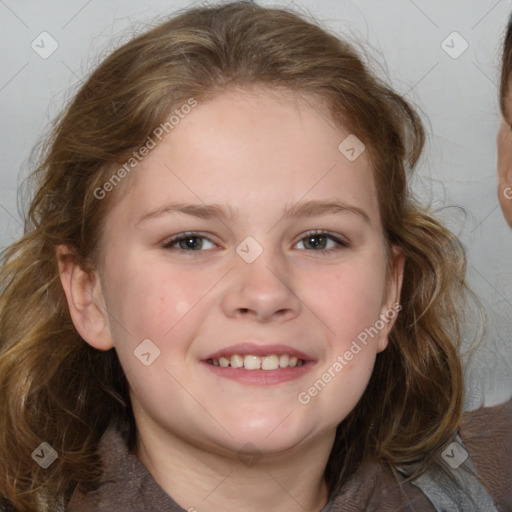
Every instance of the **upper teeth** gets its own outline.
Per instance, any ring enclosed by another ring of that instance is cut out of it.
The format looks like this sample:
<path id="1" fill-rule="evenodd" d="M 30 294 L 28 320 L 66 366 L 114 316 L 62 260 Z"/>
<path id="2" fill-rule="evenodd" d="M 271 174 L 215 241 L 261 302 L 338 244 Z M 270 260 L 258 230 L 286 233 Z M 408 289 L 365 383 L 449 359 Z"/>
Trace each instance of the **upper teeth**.
<path id="1" fill-rule="evenodd" d="M 217 359 L 209 359 L 208 362 L 216 366 L 226 367 L 230 366 L 234 368 L 244 368 L 250 370 L 262 369 L 263 370 L 273 370 L 281 368 L 301 366 L 304 364 L 304 360 L 298 358 L 287 354 L 277 355 L 274 354 L 261 357 L 254 355 L 248 355 L 242 356 L 236 354 L 230 357 L 220 357 Z"/>

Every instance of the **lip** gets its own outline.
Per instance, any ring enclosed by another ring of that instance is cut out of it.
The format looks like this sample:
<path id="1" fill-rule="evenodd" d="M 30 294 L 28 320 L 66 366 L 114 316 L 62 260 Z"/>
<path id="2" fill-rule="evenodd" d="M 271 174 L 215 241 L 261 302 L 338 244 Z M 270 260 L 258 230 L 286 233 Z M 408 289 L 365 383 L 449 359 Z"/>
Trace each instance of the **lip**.
<path id="1" fill-rule="evenodd" d="M 298 379 L 310 371 L 312 367 L 316 364 L 316 360 L 310 355 L 294 348 L 288 345 L 280 344 L 269 344 L 249 342 L 244 342 L 227 347 L 210 354 L 200 361 L 207 369 L 217 376 L 238 382 L 247 385 L 256 385 L 261 386 L 278 384 Z M 297 367 L 289 367 L 272 370 L 247 370 L 243 368 L 222 367 L 213 365 L 207 362 L 210 359 L 217 359 L 221 357 L 229 357 L 236 354 L 242 356 L 249 355 L 253 355 L 261 357 L 273 354 L 279 355 L 284 354 L 288 354 L 304 361 L 304 365 Z"/>
<path id="2" fill-rule="evenodd" d="M 298 379 L 310 371 L 315 363 L 311 361 L 306 361 L 301 367 L 290 367 L 273 370 L 248 370 L 241 368 L 236 368 L 215 366 L 204 361 L 200 361 L 205 367 L 219 377 L 235 381 L 241 384 L 262 386 L 278 384 Z"/>
<path id="3" fill-rule="evenodd" d="M 315 362 L 315 359 L 310 355 L 304 352 L 298 350 L 288 345 L 280 344 L 269 344 L 250 342 L 245 342 L 232 345 L 224 348 L 208 355 L 201 361 L 205 361 L 209 359 L 217 359 L 221 357 L 229 357 L 236 354 L 241 356 L 252 355 L 263 357 L 267 355 L 278 354 L 276 355 L 287 354 L 294 356 L 307 362 Z"/>

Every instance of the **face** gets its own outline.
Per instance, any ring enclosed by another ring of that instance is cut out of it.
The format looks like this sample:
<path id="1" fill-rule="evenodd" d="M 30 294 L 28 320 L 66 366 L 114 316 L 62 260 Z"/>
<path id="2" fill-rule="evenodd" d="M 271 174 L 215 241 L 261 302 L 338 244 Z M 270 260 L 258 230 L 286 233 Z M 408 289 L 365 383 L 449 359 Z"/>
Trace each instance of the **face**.
<path id="1" fill-rule="evenodd" d="M 108 213 L 102 240 L 101 293 L 108 312 L 108 333 L 128 377 L 137 424 L 149 426 L 152 431 L 208 450 L 234 454 L 249 442 L 261 452 L 271 454 L 297 449 L 318 438 L 334 438 L 335 428 L 355 406 L 368 383 L 377 353 L 386 348 L 387 334 L 394 320 L 400 284 L 400 269 L 389 274 L 372 170 L 364 152 L 352 162 L 337 147 L 349 134 L 331 123 L 318 103 L 283 93 L 254 90 L 241 93 L 227 92 L 197 107 L 133 170 L 123 194 Z M 87 340 L 94 345 L 94 335 Z"/>
<path id="2" fill-rule="evenodd" d="M 502 119 L 497 139 L 498 161 L 498 175 L 499 179 L 498 190 L 498 196 L 501 208 L 508 224 L 512 227 L 512 128 L 507 120 Z"/>

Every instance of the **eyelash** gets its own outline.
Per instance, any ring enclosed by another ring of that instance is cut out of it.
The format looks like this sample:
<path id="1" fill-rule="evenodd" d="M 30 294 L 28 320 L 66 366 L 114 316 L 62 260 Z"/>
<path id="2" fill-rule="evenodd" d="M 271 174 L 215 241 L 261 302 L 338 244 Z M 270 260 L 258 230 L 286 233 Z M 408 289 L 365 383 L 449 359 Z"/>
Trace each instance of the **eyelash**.
<path id="1" fill-rule="evenodd" d="M 302 242 L 308 238 L 317 236 L 318 237 L 322 236 L 335 242 L 337 246 L 329 249 L 309 250 L 311 252 L 330 253 L 348 248 L 351 245 L 346 241 L 339 238 L 326 231 L 318 230 L 313 230 L 305 233 L 297 243 Z M 212 243 L 211 240 L 197 232 L 187 232 L 175 236 L 162 244 L 162 248 L 169 250 L 175 250 L 192 253 L 197 252 L 204 252 L 204 250 L 196 250 L 190 249 L 188 250 L 172 246 L 177 244 L 181 241 L 190 238 L 200 238 L 208 240 Z M 300 249 L 304 251 L 309 249 Z"/>

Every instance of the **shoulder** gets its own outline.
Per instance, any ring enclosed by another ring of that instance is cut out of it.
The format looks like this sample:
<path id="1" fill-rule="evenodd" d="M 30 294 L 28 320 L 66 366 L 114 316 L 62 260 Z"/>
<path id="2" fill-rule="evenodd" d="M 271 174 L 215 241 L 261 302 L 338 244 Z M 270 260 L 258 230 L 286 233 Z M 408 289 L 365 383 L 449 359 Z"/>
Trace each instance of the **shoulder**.
<path id="1" fill-rule="evenodd" d="M 498 510 L 512 510 L 512 491 L 510 487 L 512 480 L 512 400 L 492 407 L 484 407 L 465 413 L 460 428 L 460 434 L 473 461 L 478 474 L 494 501 Z"/>
<path id="2" fill-rule="evenodd" d="M 120 432 L 113 428 L 109 428 L 104 434 L 99 445 L 99 452 L 103 465 L 103 472 L 100 483 L 94 491 L 82 492 L 76 488 L 68 504 L 67 512 L 134 512 L 138 511 L 181 512 L 186 512 L 172 500 L 155 481 L 147 470 L 134 454 L 130 452 Z"/>
<path id="3" fill-rule="evenodd" d="M 451 443 L 432 458 L 437 461 L 419 476 L 410 481 L 405 476 L 415 474 L 416 464 L 406 465 L 396 469 L 386 464 L 377 462 L 364 465 L 345 483 L 332 500 L 331 508 L 326 508 L 325 512 L 358 511 L 387 512 L 398 510 L 408 511 L 419 510 L 423 512 L 438 510 L 491 511 L 512 511 L 512 492 L 509 485 L 512 480 L 512 400 L 494 407 L 482 408 L 466 413 L 460 426 Z"/>
<path id="4" fill-rule="evenodd" d="M 419 488 L 410 482 L 406 481 L 404 476 L 384 463 L 374 462 L 363 466 L 351 476 L 333 497 L 331 506 L 325 512 L 357 512 L 361 511 L 370 512 L 420 511 L 425 512 L 436 512 L 431 502 Z"/>

